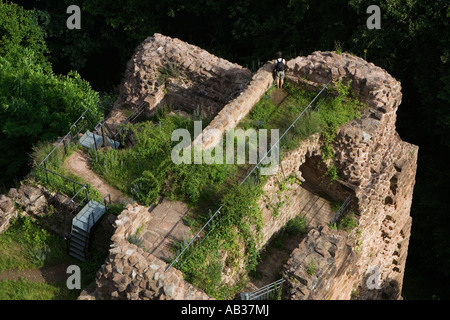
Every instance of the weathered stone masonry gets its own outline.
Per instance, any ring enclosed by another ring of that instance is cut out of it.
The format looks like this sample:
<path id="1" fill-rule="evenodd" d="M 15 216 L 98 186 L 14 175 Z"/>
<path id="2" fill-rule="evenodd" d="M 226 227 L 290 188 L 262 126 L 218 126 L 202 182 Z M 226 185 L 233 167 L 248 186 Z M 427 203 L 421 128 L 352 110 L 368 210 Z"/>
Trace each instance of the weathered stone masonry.
<path id="1" fill-rule="evenodd" d="M 360 235 L 352 234 L 348 240 L 353 253 L 350 260 L 357 263 L 346 262 L 340 267 L 338 261 L 349 255 L 347 246 L 335 251 L 330 262 L 328 253 L 321 255 L 321 259 L 328 261 L 326 268 L 334 268 L 341 271 L 333 274 L 334 280 L 340 286 L 312 287 L 307 277 L 300 276 L 298 270 L 305 270 L 308 254 L 320 247 L 322 232 L 325 238 L 330 231 L 323 231 L 309 235 L 305 241 L 309 246 L 309 252 L 302 244 L 293 254 L 285 269 L 285 276 L 288 281 L 290 298 L 301 299 L 350 299 L 352 290 L 362 299 L 398 299 L 400 296 L 412 220 L 409 214 L 415 177 L 418 147 L 402 141 L 395 130 L 396 111 L 401 101 L 401 85 L 384 70 L 357 57 L 348 54 L 322 53 L 318 52 L 306 57 L 300 57 L 288 62 L 294 76 L 306 77 L 310 81 L 317 84 L 327 83 L 330 73 L 334 80 L 352 81 L 352 88 L 361 100 L 366 101 L 370 107 L 363 113 L 362 118 L 351 122 L 341 127 L 334 143 L 336 154 L 335 162 L 339 169 L 342 179 L 353 189 L 356 200 L 356 211 L 360 215 L 359 224 Z M 369 290 L 365 282 L 368 276 L 367 272 L 375 266 L 379 268 L 381 288 Z M 329 279 L 325 276 L 317 278 L 318 284 Z"/>
<path id="2" fill-rule="evenodd" d="M 401 288 L 411 225 L 410 209 L 416 169 L 417 147 L 402 141 L 395 130 L 396 111 L 401 101 L 401 85 L 384 70 L 355 56 L 345 54 L 339 55 L 329 52 L 316 52 L 309 56 L 296 58 L 288 62 L 287 78 L 319 89 L 332 78 L 334 80 L 351 81 L 353 92 L 370 106 L 360 118 L 341 127 L 334 143 L 336 154 L 335 163 L 339 169 L 341 179 L 333 184 L 332 188 L 321 190 L 329 193 L 333 198 L 343 200 L 350 194 L 354 195 L 353 209 L 359 216 L 359 234 L 339 235 L 333 230 L 328 230 L 325 224 L 314 229 L 293 253 L 285 268 L 288 291 L 286 299 L 350 299 L 352 290 L 357 291 L 361 298 L 387 298 L 397 299 Z M 264 188 L 268 197 L 261 199 L 260 205 L 265 223 L 263 230 L 263 244 L 288 221 L 299 214 L 300 202 L 293 187 L 289 192 L 290 203 L 281 208 L 279 216 L 274 217 L 267 208 L 268 202 L 276 201 L 270 197 L 277 192 L 281 178 L 292 174 L 304 182 L 303 172 L 299 169 L 310 159 L 320 159 L 321 142 L 317 135 L 301 144 L 300 148 L 285 155 L 282 164 L 285 174 L 271 177 Z M 219 112 L 207 129 L 214 128 L 221 132 L 234 128 L 272 84 L 271 64 L 267 63 L 253 77 L 249 84 L 243 87 L 236 99 L 229 101 Z M 373 266 L 380 267 L 383 289 L 374 291 L 367 289 L 364 283 L 367 271 Z M 307 279 L 304 272 L 313 252 L 318 267 L 315 280 Z M 158 42 L 158 35 L 142 45 L 135 56 L 146 56 L 145 48 L 154 48 L 152 42 Z M 238 280 L 240 275 L 224 268 L 224 280 L 231 284 Z M 209 148 L 218 142 L 214 137 L 203 134 L 202 148 Z M 127 88 L 127 100 L 135 100 L 142 96 Z M 130 63 L 129 68 L 139 69 L 135 64 Z M 155 55 L 158 50 L 148 49 Z"/>
<path id="3" fill-rule="evenodd" d="M 129 242 L 129 237 L 135 234 L 139 227 L 146 224 L 151 218 L 152 214 L 149 209 L 138 205 L 128 205 L 126 209 L 120 214 L 115 222 L 115 231 L 111 239 L 111 247 L 109 255 L 96 276 L 96 287 L 92 292 L 85 291 L 80 295 L 79 300 L 108 299 L 151 300 L 208 300 L 213 299 L 202 291 L 185 281 L 182 274 L 179 270 L 172 268 L 165 272 L 168 264 L 143 248 Z"/>
<path id="4" fill-rule="evenodd" d="M 338 55 L 331 52 L 316 52 L 306 57 L 298 57 L 288 62 L 287 78 L 318 89 L 330 80 L 352 81 L 352 89 L 359 98 L 369 105 L 360 118 L 340 127 L 333 146 L 336 153 L 334 161 L 339 170 L 340 179 L 333 184 L 320 188 L 335 199 L 343 200 L 349 193 L 354 196 L 352 208 L 359 217 L 359 226 L 349 234 L 342 231 L 331 230 L 319 219 L 321 225 L 314 225 L 306 237 L 292 253 L 284 268 L 283 275 L 286 281 L 285 299 L 349 299 L 353 296 L 363 299 L 396 299 L 400 297 L 412 219 L 409 214 L 414 186 L 418 148 L 401 140 L 395 129 L 396 111 L 401 102 L 401 84 L 384 70 L 357 57 L 347 54 Z M 247 69 L 215 57 L 203 50 L 178 40 L 156 34 L 140 44 L 128 65 L 120 96 L 108 118 L 109 123 L 117 123 L 126 116 L 125 110 L 146 101 L 149 113 L 163 101 L 193 111 L 199 106 L 203 111 L 216 116 L 208 128 L 214 128 L 222 132 L 235 127 L 272 84 L 271 64 L 267 63 L 253 77 Z M 151 213 L 147 208 L 129 205 L 117 219 L 109 256 L 96 276 L 96 289 L 92 292 L 83 292 L 79 299 L 211 299 L 204 292 L 184 281 L 181 272 L 173 268 L 164 274 L 165 262 L 126 240 L 143 224 L 147 222 Z M 290 200 L 281 208 L 278 216 L 273 216 L 267 205 L 275 201 L 281 179 L 292 174 L 302 182 L 314 184 L 313 169 L 321 154 L 321 138 L 317 134 L 306 140 L 299 148 L 285 155 L 282 164 L 285 173 L 272 176 L 264 187 L 267 196 L 259 199 L 264 221 L 262 246 L 288 221 L 300 213 L 301 202 L 298 186 L 293 186 L 286 192 Z M 11 218 L 16 217 L 14 202 L 27 198 L 22 207 L 33 204 L 27 211 L 45 211 L 49 198 L 37 196 L 21 187 L 17 195 L 0 196 L 0 232 L 6 229 Z M 160 68 L 170 62 L 177 65 L 180 76 L 163 84 L 158 77 Z M 380 289 L 369 289 L 365 283 L 374 265 L 380 270 Z M 240 275 L 223 270 L 227 283 L 235 283 Z M 204 148 L 214 146 L 214 137 L 204 135 L 202 143 Z"/>
<path id="5" fill-rule="evenodd" d="M 158 105 L 168 105 L 178 109 L 184 109 L 189 112 L 198 112 L 210 117 L 214 116 L 230 101 L 246 88 L 251 78 L 251 72 L 247 69 L 223 59 L 219 58 L 200 48 L 177 39 L 170 38 L 157 33 L 142 42 L 136 49 L 134 55 L 128 63 L 120 90 L 119 96 L 106 120 L 109 125 L 113 127 L 125 119 L 127 115 L 126 109 L 131 110 L 143 102 L 147 102 L 147 114 L 152 113 Z M 172 70 L 173 77 L 163 79 L 163 73 Z"/>

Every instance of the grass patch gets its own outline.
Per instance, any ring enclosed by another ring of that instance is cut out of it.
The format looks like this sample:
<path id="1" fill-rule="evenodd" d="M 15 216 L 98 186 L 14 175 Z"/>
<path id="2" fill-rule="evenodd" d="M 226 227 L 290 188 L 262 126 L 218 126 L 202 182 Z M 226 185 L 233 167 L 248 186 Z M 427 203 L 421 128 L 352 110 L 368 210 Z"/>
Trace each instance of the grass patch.
<path id="1" fill-rule="evenodd" d="M 49 284 L 45 283 L 32 282 L 22 278 L 18 280 L 4 280 L 0 281 L 0 300 L 73 300 L 77 298 L 76 293 L 71 290 L 67 289 L 66 284 L 62 283 Z"/>
<path id="2" fill-rule="evenodd" d="M 32 178 L 37 182 L 46 187 L 48 190 L 64 194 L 70 197 L 73 197 L 81 187 L 59 176 L 45 171 L 38 166 L 53 149 L 55 145 L 49 142 L 39 142 L 33 149 L 31 156 L 32 174 Z M 61 167 L 67 157 L 77 150 L 84 147 L 76 143 L 68 143 L 66 149 L 61 145 L 50 155 L 46 161 L 46 168 L 72 180 L 82 185 L 88 184 L 85 180 Z M 88 194 L 90 199 L 100 202 L 102 198 L 100 194 L 96 189 L 89 185 L 89 190 Z M 85 197 L 85 192 L 80 192 L 75 200 L 81 201 Z"/>
<path id="3" fill-rule="evenodd" d="M 9 269 L 26 269 L 39 268 L 44 266 L 48 266 L 67 261 L 66 248 L 64 240 L 46 231 L 28 217 L 20 217 L 14 221 L 7 231 L 0 235 L 0 272 Z"/>
<path id="4" fill-rule="evenodd" d="M 285 135 L 280 143 L 281 153 L 293 150 L 299 147 L 302 141 L 314 134 L 319 133 L 323 142 L 322 153 L 322 159 L 326 161 L 334 159 L 334 151 L 332 147 L 332 143 L 337 133 L 339 127 L 352 120 L 360 117 L 360 110 L 366 107 L 355 96 L 350 89 L 350 83 L 344 84 L 341 82 L 336 82 L 334 87 L 329 88 L 331 95 L 319 97 L 311 108 L 304 112 L 302 116 L 297 120 L 295 124 Z M 250 129 L 280 129 L 280 135 L 284 133 L 310 103 L 317 93 L 304 90 L 293 84 L 288 82 L 285 87 L 285 89 L 288 95 L 282 105 L 278 106 L 273 103 L 268 92 L 254 107 L 249 114 L 239 123 L 239 127 L 245 130 Z M 332 181 L 338 179 L 339 175 L 337 167 L 331 161 L 328 165 L 327 173 Z"/>

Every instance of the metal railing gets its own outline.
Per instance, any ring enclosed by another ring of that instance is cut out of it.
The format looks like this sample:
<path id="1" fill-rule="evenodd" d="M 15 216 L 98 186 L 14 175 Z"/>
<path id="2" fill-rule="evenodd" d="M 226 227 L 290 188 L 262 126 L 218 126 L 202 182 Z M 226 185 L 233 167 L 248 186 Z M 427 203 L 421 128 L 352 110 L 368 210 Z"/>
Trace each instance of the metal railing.
<path id="1" fill-rule="evenodd" d="M 122 138 L 122 143 L 126 144 L 126 140 L 131 146 L 133 144 L 132 140 L 129 135 L 129 134 L 130 133 L 125 130 L 125 125 L 130 124 L 135 124 L 137 121 L 139 117 L 143 112 L 147 106 L 147 102 L 144 101 L 121 123 L 113 136 L 113 140 L 118 140 L 121 136 Z"/>
<path id="2" fill-rule="evenodd" d="M 112 201 L 111 202 L 111 197 L 109 193 L 103 198 L 102 202 L 104 202 L 104 205 L 106 209 L 107 207 L 107 202 L 106 200 L 107 198 L 110 205 Z"/>
<path id="3" fill-rule="evenodd" d="M 337 211 L 332 218 L 329 224 L 331 226 L 338 223 L 342 218 L 347 209 L 349 204 L 350 204 L 352 197 L 352 195 L 349 195 L 344 202 Z"/>
<path id="4" fill-rule="evenodd" d="M 325 92 L 328 86 L 332 81 L 331 79 L 317 94 L 310 102 L 308 105 L 298 116 L 278 139 L 265 154 L 264 156 L 260 158 L 258 162 L 241 182 L 239 185 L 240 186 L 250 177 L 255 170 L 259 170 L 259 167 L 266 157 L 273 151 L 275 147 L 279 149 L 281 139 L 285 136 L 287 132 L 294 128 L 295 124 L 303 115 L 307 110 L 312 109 L 313 104 L 322 93 Z M 205 224 L 181 251 L 165 270 L 166 273 L 175 263 L 178 266 L 182 266 L 182 263 L 180 264 L 179 260 L 189 247 L 193 245 L 195 240 L 199 239 L 202 233 L 208 226 L 213 221 L 215 221 L 216 217 L 221 214 L 220 210 L 224 207 L 221 205 L 209 219 Z M 193 250 L 187 258 L 189 258 L 209 234 L 213 230 L 209 230 L 209 231 L 203 238 L 197 246 L 195 246 Z M 214 227 L 218 224 L 215 224 L 214 226 Z"/>
<path id="5" fill-rule="evenodd" d="M 286 281 L 283 279 L 279 279 L 279 280 L 251 292 L 244 292 L 240 294 L 241 301 L 242 300 L 275 300 L 279 298 L 280 292 L 282 289 L 283 283 Z"/>
<path id="6" fill-rule="evenodd" d="M 67 215 L 65 218 L 64 216 L 64 225 L 63 227 L 64 237 L 67 237 L 66 232 L 67 223 L 66 223 L 68 215 L 68 217 L 74 216 L 77 211 L 80 207 L 85 205 L 89 200 L 89 184 L 84 184 L 86 185 L 82 185 L 80 189 L 75 193 L 73 197 L 68 200 L 64 203 L 64 207 L 65 207 L 67 211 L 66 210 Z M 84 189 L 84 196 L 81 200 L 77 200 L 77 198 L 81 193 Z"/>

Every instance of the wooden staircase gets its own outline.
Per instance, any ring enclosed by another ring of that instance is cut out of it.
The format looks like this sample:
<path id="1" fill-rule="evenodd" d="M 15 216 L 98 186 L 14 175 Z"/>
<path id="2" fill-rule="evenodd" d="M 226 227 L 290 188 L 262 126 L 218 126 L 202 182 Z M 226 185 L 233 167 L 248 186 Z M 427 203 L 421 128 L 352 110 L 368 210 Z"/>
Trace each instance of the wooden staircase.
<path id="1" fill-rule="evenodd" d="M 99 203 L 93 200 L 90 200 L 77 215 L 73 218 L 72 223 L 71 234 L 69 244 L 69 255 L 81 261 L 86 260 L 86 254 L 88 250 L 91 230 L 96 223 L 103 215 L 106 212 L 107 208 L 104 204 Z"/>

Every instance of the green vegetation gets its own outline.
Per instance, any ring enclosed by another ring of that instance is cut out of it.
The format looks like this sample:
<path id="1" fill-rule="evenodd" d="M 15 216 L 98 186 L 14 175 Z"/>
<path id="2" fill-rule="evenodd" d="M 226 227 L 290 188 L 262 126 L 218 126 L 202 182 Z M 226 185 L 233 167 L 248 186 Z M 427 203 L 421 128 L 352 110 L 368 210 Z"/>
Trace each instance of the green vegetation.
<path id="1" fill-rule="evenodd" d="M 37 269 L 43 267 L 55 266 L 59 264 L 68 264 L 72 261 L 70 257 L 66 255 L 66 245 L 64 240 L 50 233 L 31 220 L 29 217 L 20 217 L 13 221 L 7 231 L 0 235 L 0 272 L 7 270 Z M 18 280 L 0 280 L 0 300 L 41 300 L 64 299 L 76 299 L 79 294 L 79 290 L 74 291 L 68 290 L 65 283 L 45 283 L 33 282 L 22 278 Z"/>
<path id="2" fill-rule="evenodd" d="M 343 217 L 339 224 L 339 228 L 340 228 L 348 232 L 352 230 L 358 226 L 359 225 L 358 221 L 354 218 L 352 213 L 350 213 Z"/>
<path id="3" fill-rule="evenodd" d="M 107 180 L 109 184 L 116 187 L 123 192 L 143 204 L 149 205 L 155 201 L 160 194 L 172 199 L 177 198 L 194 204 L 207 200 L 212 193 L 216 192 L 217 186 L 223 183 L 232 172 L 233 168 L 226 165 L 193 165 L 185 164 L 175 165 L 171 158 L 171 151 L 178 142 L 171 142 L 172 132 L 176 129 L 188 129 L 193 136 L 193 120 L 176 115 L 162 114 L 154 120 L 157 124 L 151 121 L 145 121 L 129 127 L 135 135 L 136 143 L 132 148 L 117 150 L 93 150 L 89 152 L 91 168 Z"/>
<path id="4" fill-rule="evenodd" d="M 170 79 L 176 79 L 180 77 L 180 73 L 178 65 L 175 63 L 168 62 L 167 64 L 159 69 L 159 75 L 158 80 L 163 84 L 164 84 Z"/>
<path id="5" fill-rule="evenodd" d="M 330 87 L 331 97 L 325 97 L 323 95 L 315 105 L 315 109 L 306 111 L 297 121 L 294 127 L 289 130 L 281 141 L 280 146 L 281 150 L 285 152 L 297 148 L 303 140 L 315 133 L 320 133 L 323 140 L 322 157 L 325 162 L 334 158 L 334 153 L 331 144 L 337 133 L 338 128 L 351 120 L 360 118 L 360 111 L 367 106 L 360 102 L 354 95 L 350 89 L 351 83 L 347 83 L 337 82 L 334 87 Z M 283 134 L 298 116 L 308 105 L 317 93 L 298 88 L 298 87 L 288 82 L 285 89 L 288 95 L 282 105 L 278 106 L 270 99 L 270 89 L 266 94 L 252 109 L 247 117 L 240 122 L 238 126 L 246 130 L 250 128 L 259 129 L 280 129 L 280 135 Z M 335 180 L 339 177 L 337 168 L 332 161 L 329 161 L 327 173 L 331 181 Z"/>
<path id="6" fill-rule="evenodd" d="M 75 292 L 68 289 L 65 283 L 48 284 L 46 283 L 33 282 L 22 278 L 18 280 L 4 280 L 0 281 L 0 300 L 69 300 L 76 299 Z"/>
<path id="7" fill-rule="evenodd" d="M 357 218 L 356 217 L 354 212 L 347 212 L 349 213 L 345 213 L 344 217 L 342 217 L 338 223 L 335 223 L 329 226 L 330 229 L 339 230 L 343 230 L 347 232 L 349 232 L 353 230 L 358 227 L 359 223 Z"/>
<path id="8" fill-rule="evenodd" d="M 307 221 L 305 217 L 299 215 L 294 218 L 288 221 L 286 225 L 274 235 L 272 237 L 265 250 L 262 254 L 263 256 L 268 247 L 270 252 L 270 247 L 272 246 L 276 248 L 281 250 L 285 249 L 285 242 L 289 237 L 294 236 L 305 236 L 308 230 L 307 227 Z"/>
<path id="9" fill-rule="evenodd" d="M 0 181 L 9 181 L 13 178 L 26 173 L 28 155 L 33 145 L 40 141 L 53 140 L 57 137 L 67 132 L 71 124 L 86 108 L 90 108 L 96 114 L 99 101 L 98 94 L 92 90 L 88 82 L 84 81 L 77 72 L 71 72 L 66 76 L 54 75 L 47 57 L 48 50 L 44 38 L 44 32 L 38 24 L 34 12 L 24 10 L 15 4 L 4 3 L 0 2 L 0 150 L 2 156 L 0 160 Z"/>
<path id="10" fill-rule="evenodd" d="M 67 17 L 64 13 L 72 0 L 23 2 L 26 7 L 35 11 L 25 11 L 2 0 L 0 6 L 0 56 L 14 64 L 18 61 L 29 62 L 29 70 L 49 69 L 49 60 L 56 73 L 66 74 L 71 70 L 76 70 L 98 90 L 108 91 L 122 81 L 122 74 L 135 48 L 144 39 L 156 32 L 187 41 L 224 58 L 255 70 L 265 61 L 273 58 L 276 50 L 282 50 L 287 60 L 299 55 L 306 55 L 316 50 L 350 51 L 385 69 L 402 83 L 403 100 L 397 114 L 397 129 L 404 140 L 420 146 L 412 215 L 415 222 L 409 247 L 404 288 L 419 273 L 424 279 L 423 284 L 413 297 L 428 299 L 442 286 L 439 297 L 448 297 L 448 291 L 442 279 L 449 279 L 450 259 L 446 197 L 450 190 L 447 162 L 439 160 L 450 155 L 450 107 L 450 85 L 448 67 L 450 59 L 450 16 L 448 3 L 444 1 L 416 1 L 396 0 L 379 3 L 383 22 L 380 30 L 370 30 L 366 27 L 367 7 L 373 3 L 369 0 L 331 1 L 324 2 L 308 0 L 290 1 L 280 6 L 273 5 L 273 1 L 220 1 L 200 0 L 187 6 L 184 0 L 159 1 L 130 0 L 125 3 L 101 0 L 84 3 L 82 10 L 82 33 L 64 28 Z M 52 103 L 46 108 L 27 108 L 12 120 L 24 119 L 24 123 L 32 123 L 33 135 L 13 136 L 4 134 L 3 120 L 11 117 L 2 110 L 9 102 L 0 106 L 0 151 L 3 156 L 0 160 L 0 187 L 9 188 L 15 176 L 19 179 L 28 172 L 26 155 L 38 139 L 53 140 L 56 136 L 55 127 L 74 121 L 62 113 L 60 121 L 49 121 L 49 115 L 57 115 L 62 105 Z M 30 81 L 30 71 L 23 76 L 2 78 L 2 87 L 7 82 L 15 85 Z M 47 91 L 45 86 L 34 86 L 37 93 Z M 22 127 L 14 133 L 20 134 L 27 128 Z M 55 97 L 60 97 L 57 91 L 51 91 Z M 21 112 L 21 103 L 14 106 Z M 0 74 L 5 74 L 1 65 Z M 18 93 L 15 89 L 8 94 Z"/>
<path id="11" fill-rule="evenodd" d="M 46 142 L 41 142 L 34 146 L 31 156 L 32 167 L 33 169 L 31 177 L 37 182 L 44 186 L 49 190 L 65 194 L 71 197 L 75 195 L 82 187 L 56 174 L 59 174 L 72 180 L 82 185 L 88 184 L 85 180 L 78 176 L 63 168 L 62 165 L 67 157 L 71 155 L 76 150 L 81 149 L 80 145 L 71 143 L 66 145 L 67 155 L 62 144 L 50 155 L 46 161 L 46 168 L 56 173 L 47 172 L 38 166 L 45 157 L 51 152 L 55 145 L 54 143 Z M 101 201 L 102 197 L 96 189 L 90 186 L 89 185 L 88 192 L 89 198 L 97 201 Z M 77 196 L 75 200 L 82 201 L 85 196 L 85 192 L 81 191 Z"/>
<path id="12" fill-rule="evenodd" d="M 35 269 L 46 267 L 56 266 L 60 264 L 66 265 L 75 264 L 79 266 L 81 270 L 81 284 L 83 289 L 95 280 L 95 275 L 106 258 L 109 251 L 104 249 L 98 244 L 108 240 L 112 236 L 100 231 L 100 235 L 94 235 L 94 244 L 87 260 L 83 262 L 76 261 L 71 257 L 67 255 L 67 250 L 65 241 L 61 238 L 43 229 L 38 223 L 33 221 L 28 217 L 18 217 L 5 232 L 0 235 L 0 272 L 7 270 L 14 270 Z M 68 290 L 65 283 L 38 283 L 29 281 L 21 278 L 20 280 L 0 281 L 0 299 L 76 299 L 79 295 L 81 290 Z M 103 239 L 96 239 L 103 236 Z"/>
<path id="13" fill-rule="evenodd" d="M 191 214 L 186 218 L 195 232 L 210 218 L 211 210 L 222 205 L 220 223 L 215 224 L 213 230 L 196 250 L 192 247 L 185 252 L 181 268 L 187 280 L 217 298 L 228 298 L 237 288 L 227 288 L 220 280 L 223 267 L 238 269 L 242 260 L 247 272 L 254 270 L 259 261 L 259 248 L 262 219 L 257 200 L 263 195 L 262 187 L 266 177 L 251 176 L 243 186 L 238 186 L 236 173 L 248 170 L 248 166 L 231 164 L 198 164 L 194 165 L 184 164 L 175 165 L 171 158 L 171 151 L 178 142 L 171 141 L 171 134 L 175 129 L 184 128 L 193 134 L 193 119 L 184 118 L 161 109 L 152 119 L 127 127 L 135 135 L 136 143 L 132 148 L 117 150 L 91 150 L 89 154 L 91 167 L 111 184 L 141 203 L 147 206 L 155 202 L 161 195 L 174 199 L 185 201 L 191 206 Z M 320 108 L 301 117 L 290 136 L 286 136 L 282 141 L 282 150 L 290 150 L 298 146 L 303 139 L 316 132 L 323 134 L 330 143 L 333 136 L 331 131 L 358 115 L 356 107 L 361 108 L 356 100 L 350 97 L 348 86 L 337 85 L 337 96 L 322 100 Z M 269 97 L 270 91 L 254 107 L 248 116 L 240 122 L 240 127 L 246 129 L 252 128 L 279 129 L 283 132 L 298 116 L 316 94 L 288 84 L 287 88 L 289 95 L 284 105 L 280 107 L 273 104 Z M 291 220 L 282 234 L 302 233 L 306 232 L 306 223 L 301 217 Z M 280 192 L 287 190 L 287 183 L 299 183 L 295 177 L 291 177 L 280 185 Z M 286 200 L 281 199 L 273 208 L 275 216 L 279 213 Z M 127 240 L 137 244 L 141 241 L 137 235 Z M 222 262 L 220 256 L 222 251 L 226 251 L 226 260 Z M 183 247 L 184 242 L 178 245 L 178 253 Z M 325 114 L 331 112 L 335 117 Z"/>
<path id="14" fill-rule="evenodd" d="M 64 261 L 67 257 L 65 253 L 66 247 L 64 240 L 48 232 L 35 223 L 28 217 L 20 217 L 14 221 L 7 231 L 0 235 L 0 271 L 11 269 L 29 269 L 52 265 Z"/>
<path id="15" fill-rule="evenodd" d="M 307 263 L 307 273 L 312 276 L 315 275 L 317 266 L 317 262 L 313 259 L 310 259 Z"/>

